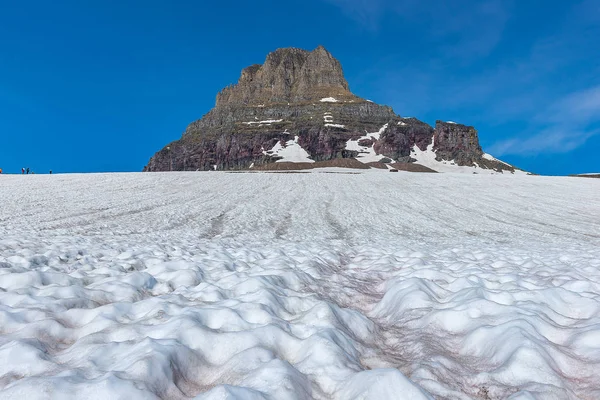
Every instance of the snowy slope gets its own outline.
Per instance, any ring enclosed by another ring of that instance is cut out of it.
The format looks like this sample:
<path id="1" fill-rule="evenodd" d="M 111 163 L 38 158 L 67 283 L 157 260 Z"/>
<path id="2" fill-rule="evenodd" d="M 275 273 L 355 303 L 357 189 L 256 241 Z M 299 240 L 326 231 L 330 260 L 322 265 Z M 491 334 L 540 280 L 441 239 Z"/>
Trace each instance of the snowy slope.
<path id="1" fill-rule="evenodd" d="M 428 146 L 424 152 L 415 145 L 411 151 L 410 158 L 417 159 L 416 163 L 427 167 L 439 172 L 451 173 L 488 174 L 495 175 L 500 173 L 492 169 L 482 168 L 475 162 L 475 166 L 459 166 L 452 160 L 436 161 L 437 153 L 433 150 L 434 144 L 434 139 Z M 511 165 L 495 158 L 489 154 L 484 153 L 483 158 L 494 161 L 498 161 L 509 166 Z M 514 174 L 519 175 L 527 175 L 527 172 L 517 169 L 516 168 Z M 506 175 L 511 175 L 510 171 L 506 171 Z M 449 124 L 454 122 L 448 121 Z"/>
<path id="2" fill-rule="evenodd" d="M 345 149 L 358 152 L 356 159 L 364 163 L 377 162 L 387 157 L 376 152 L 372 144 L 368 146 L 363 146 L 358 143 L 362 140 L 370 140 L 377 141 L 380 137 L 383 132 L 388 128 L 388 124 L 385 124 L 378 132 L 368 133 L 356 140 L 348 140 Z"/>
<path id="3" fill-rule="evenodd" d="M 476 164 L 474 167 L 457 165 L 453 160 L 445 161 L 440 161 L 436 160 L 437 154 L 433 149 L 434 145 L 434 138 L 428 146 L 425 151 L 419 150 L 418 146 L 414 145 L 410 155 L 412 159 L 417 159 L 416 163 L 432 169 L 437 172 L 450 173 L 466 173 L 489 174 L 494 175 L 500 173 L 494 170 L 482 168 Z M 378 141 L 381 135 L 387 128 L 389 124 L 385 124 L 378 132 L 368 133 L 356 140 L 348 140 L 345 149 L 358 152 L 356 159 L 364 163 L 378 162 L 387 157 L 375 151 L 373 144 L 361 145 L 358 143 L 363 140 L 367 140 Z M 332 126 L 345 127 L 342 125 L 330 124 L 334 121 L 328 112 L 324 117 L 327 126 Z M 483 158 L 494 161 L 498 161 L 509 166 L 511 165 L 495 158 L 489 154 L 484 153 Z M 528 174 L 522 170 L 515 169 L 515 174 L 522 175 Z M 398 121 L 397 125 L 407 125 L 402 121 Z M 455 122 L 447 121 L 450 123 L 455 124 Z"/>
<path id="4" fill-rule="evenodd" d="M 308 152 L 303 148 L 302 148 L 298 142 L 298 136 L 295 136 L 293 140 L 286 141 L 285 146 L 283 146 L 280 141 L 276 143 L 273 148 L 268 151 L 263 150 L 263 154 L 268 155 L 282 157 L 275 162 L 284 162 L 307 163 L 314 163 L 315 161 L 309 158 L 310 156 Z"/>
<path id="5" fill-rule="evenodd" d="M 334 399 L 598 399 L 600 390 L 600 180 L 523 176 L 440 174 L 389 174 L 369 170 L 357 174 L 312 173 L 279 174 L 210 172 L 192 173 L 0 176 L 0 399 Z"/>

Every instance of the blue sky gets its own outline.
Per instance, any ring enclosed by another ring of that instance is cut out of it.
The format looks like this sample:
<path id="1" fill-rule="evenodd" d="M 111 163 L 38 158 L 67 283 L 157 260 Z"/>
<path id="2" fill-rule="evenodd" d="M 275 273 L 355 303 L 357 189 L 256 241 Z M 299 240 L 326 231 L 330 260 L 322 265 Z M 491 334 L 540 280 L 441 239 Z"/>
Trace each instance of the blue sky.
<path id="1" fill-rule="evenodd" d="M 521 167 L 541 174 L 563 174 L 600 171 L 600 0 L 569 1 L 455 0 L 450 2 L 427 0 L 379 0 L 199 1 L 35 1 L 3 2 L 0 19 L 0 168 L 13 173 L 27 166 L 38 172 L 140 171 L 154 152 L 180 137 L 187 124 L 199 118 L 213 107 L 216 94 L 221 88 L 236 81 L 243 66 L 262 62 L 269 51 L 288 46 L 312 49 L 321 43 L 340 60 L 353 93 L 392 107 L 399 115 L 416 117 L 433 125 L 436 119 L 451 120 L 476 126 L 485 151 Z"/>

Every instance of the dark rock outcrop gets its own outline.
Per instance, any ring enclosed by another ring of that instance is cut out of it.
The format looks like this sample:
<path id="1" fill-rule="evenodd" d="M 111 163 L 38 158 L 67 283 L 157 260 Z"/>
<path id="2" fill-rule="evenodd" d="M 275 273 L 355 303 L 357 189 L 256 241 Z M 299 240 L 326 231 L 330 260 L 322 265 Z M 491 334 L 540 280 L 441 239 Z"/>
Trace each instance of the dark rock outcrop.
<path id="1" fill-rule="evenodd" d="M 432 173 L 436 173 L 438 172 L 430 168 L 418 164 L 410 163 L 393 163 L 389 165 L 394 169 L 410 172 Z"/>
<path id="2" fill-rule="evenodd" d="M 484 154 L 479 144 L 478 135 L 477 131 L 472 127 L 450 122 L 445 122 L 437 120 L 434 132 L 434 144 L 433 149 L 436 153 L 439 160 L 453 160 L 458 164 L 472 166 L 474 162 L 480 160 Z"/>
<path id="3" fill-rule="evenodd" d="M 269 151 L 279 142 L 283 144 L 297 136 L 297 143 L 310 154 L 312 161 L 323 161 L 357 157 L 358 151 L 346 149 L 348 140 L 359 140 L 361 146 L 372 146 L 380 157 L 406 163 L 414 161 L 410 156 L 413 145 L 424 151 L 433 141 L 439 158 L 454 160 L 459 165 L 471 165 L 475 162 L 485 168 L 512 169 L 509 165 L 483 159 L 476 132 L 472 127 L 438 122 L 434 128 L 414 118 L 401 118 L 390 108 L 359 98 L 351 93 L 339 62 L 324 47 L 320 46 L 312 51 L 291 48 L 281 49 L 269 54 L 263 65 L 253 65 L 244 69 L 237 84 L 225 88 L 217 95 L 216 106 L 201 119 L 189 125 L 180 140 L 170 143 L 151 158 L 144 171 L 195 170 L 231 170 L 253 168 L 269 165 L 278 160 L 277 155 Z M 388 126 L 376 140 L 365 132 L 378 132 L 384 125 Z"/>
<path id="4" fill-rule="evenodd" d="M 593 174 L 572 174 L 568 176 L 572 177 L 576 177 L 591 178 L 600 178 L 600 174 L 595 174 L 591 173 Z"/>
<path id="5" fill-rule="evenodd" d="M 420 149 L 424 151 L 431 142 L 434 131 L 432 127 L 425 123 L 415 118 L 402 118 L 396 117 L 392 122 L 388 124 L 388 128 L 383 132 L 379 140 L 374 144 L 374 148 L 377 153 L 386 155 L 390 158 L 406 162 L 410 162 L 410 152 L 415 144 Z"/>

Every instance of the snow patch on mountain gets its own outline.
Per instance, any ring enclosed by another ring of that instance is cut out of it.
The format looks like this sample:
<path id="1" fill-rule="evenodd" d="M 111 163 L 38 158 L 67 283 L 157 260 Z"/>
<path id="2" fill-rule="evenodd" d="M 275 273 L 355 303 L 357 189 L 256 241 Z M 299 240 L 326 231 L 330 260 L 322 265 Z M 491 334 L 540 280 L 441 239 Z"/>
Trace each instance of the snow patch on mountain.
<path id="1" fill-rule="evenodd" d="M 279 123 L 283 121 L 282 119 L 277 119 L 279 120 L 271 120 L 257 121 L 243 122 L 244 124 L 249 125 L 256 125 L 254 124 L 263 125 L 269 125 L 275 123 Z"/>
<path id="2" fill-rule="evenodd" d="M 482 157 L 488 160 L 495 161 L 499 162 L 508 166 L 509 166 L 513 167 L 511 165 L 503 161 L 498 159 L 487 153 L 484 153 Z"/>
<path id="3" fill-rule="evenodd" d="M 432 138 L 432 142 L 427 146 L 426 150 L 422 150 L 416 145 L 414 145 L 410 155 L 411 158 L 416 159 L 416 163 L 432 169 L 438 172 L 449 173 L 489 174 L 494 175 L 501 174 L 514 175 L 510 171 L 498 172 L 495 170 L 480 167 L 476 162 L 474 166 L 458 166 L 454 160 L 445 160 L 439 161 L 436 159 L 437 155 L 433 149 L 434 145 L 434 138 Z M 510 166 L 510 165 L 497 159 L 486 153 L 482 157 L 490 160 L 499 161 L 506 165 Z M 514 174 L 527 174 L 526 172 L 516 169 L 515 170 Z"/>
<path id="4" fill-rule="evenodd" d="M 326 112 L 323 117 L 324 119 L 324 123 L 333 123 L 333 116 L 330 112 Z"/>
<path id="5" fill-rule="evenodd" d="M 345 150 L 355 151 L 359 152 L 358 156 L 354 158 L 364 163 L 374 162 L 378 162 L 382 159 L 387 157 L 376 152 L 373 145 L 364 146 L 358 143 L 363 140 L 368 140 L 377 141 L 380 137 L 383 132 L 388 128 L 388 124 L 385 124 L 378 132 L 368 133 L 356 140 L 347 140 Z"/>
<path id="6" fill-rule="evenodd" d="M 314 163 L 315 161 L 310 158 L 310 154 L 303 148 L 298 144 L 299 137 L 295 136 L 293 140 L 286 141 L 284 146 L 280 141 L 275 144 L 272 149 L 267 151 L 263 150 L 263 154 L 266 155 L 280 157 L 282 157 L 275 162 L 283 162 L 306 163 Z"/>

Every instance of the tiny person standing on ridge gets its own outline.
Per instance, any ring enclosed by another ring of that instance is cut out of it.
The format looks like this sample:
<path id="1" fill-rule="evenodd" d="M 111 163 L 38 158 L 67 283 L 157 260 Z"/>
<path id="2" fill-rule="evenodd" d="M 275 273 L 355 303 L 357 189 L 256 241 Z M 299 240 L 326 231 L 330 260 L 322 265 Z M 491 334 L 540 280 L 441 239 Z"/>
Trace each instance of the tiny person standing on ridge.
<path id="1" fill-rule="evenodd" d="M 25 168 L 22 168 L 21 173 L 24 174 L 25 174 Z"/>
<path id="2" fill-rule="evenodd" d="M 26 174 L 29 174 L 30 173 L 30 169 L 28 168 L 26 168 Z"/>

